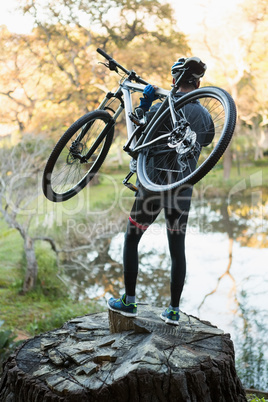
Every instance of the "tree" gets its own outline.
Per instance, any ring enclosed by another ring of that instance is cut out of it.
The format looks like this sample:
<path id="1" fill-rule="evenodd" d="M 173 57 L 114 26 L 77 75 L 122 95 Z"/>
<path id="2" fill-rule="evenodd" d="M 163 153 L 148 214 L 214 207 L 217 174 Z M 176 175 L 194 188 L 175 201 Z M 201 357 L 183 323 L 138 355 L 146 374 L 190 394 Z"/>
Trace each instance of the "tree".
<path id="1" fill-rule="evenodd" d="M 42 30 L 37 29 L 30 35 L 19 35 L 10 33 L 3 28 L 0 32 L 0 38 L 3 50 L 0 59 L 0 75 L 1 79 L 0 90 L 1 114 L 3 123 L 16 123 L 20 131 L 56 131 L 59 137 L 59 129 L 63 130 L 68 126 L 80 115 L 88 111 L 87 105 L 95 98 L 95 105 L 98 99 L 96 92 L 100 93 L 99 89 L 91 89 L 90 98 L 84 88 L 86 83 L 92 80 L 93 74 L 91 70 L 91 79 L 88 74 L 89 60 L 86 68 L 79 67 L 80 75 L 71 72 L 72 63 L 67 61 L 64 63 L 61 50 L 66 44 L 58 41 L 53 37 L 47 46 Z M 59 54 L 59 61 L 52 57 L 53 49 Z M 81 53 L 82 38 L 77 46 Z"/>
<path id="2" fill-rule="evenodd" d="M 268 19 L 268 5 L 267 1 L 261 0 L 247 1 L 244 4 L 243 9 L 244 15 L 248 23 L 249 27 L 247 32 L 242 39 L 243 46 L 247 49 L 245 60 L 247 64 L 247 68 L 238 86 L 239 96 L 240 119 L 250 128 L 249 134 L 252 138 L 252 142 L 255 149 L 254 159 L 263 158 L 263 148 L 265 141 L 265 136 L 264 129 L 268 122 L 268 86 L 267 82 L 268 78 L 268 45 L 266 40 Z"/>
<path id="3" fill-rule="evenodd" d="M 1 109 L 0 114 L 2 123 L 16 124 L 21 132 L 30 126 L 38 99 L 40 103 L 41 94 L 39 90 L 40 86 L 40 82 L 42 79 L 40 71 L 38 69 L 38 60 L 31 57 L 30 53 L 25 45 L 24 37 L 20 35 L 11 33 L 5 28 L 0 29 L 0 43 L 2 51 L 0 57 L 0 95 L 2 95 Z"/>
<path id="4" fill-rule="evenodd" d="M 206 56 L 209 69 L 206 75 L 208 82 L 226 89 L 232 96 L 236 103 L 238 111 L 237 127 L 234 138 L 245 134 L 245 127 L 250 127 L 250 136 L 255 139 L 251 144 L 252 148 L 256 146 L 256 155 L 261 156 L 261 148 L 264 142 L 264 127 L 267 123 L 267 68 L 268 64 L 267 49 L 267 0 L 244 0 L 243 4 L 239 4 L 236 10 L 232 9 L 222 22 L 222 26 L 216 26 L 208 22 L 209 15 L 205 15 L 199 33 L 192 36 L 190 43 L 195 51 L 203 52 L 205 61 Z M 235 143 L 234 141 L 224 154 L 224 177 L 228 179 L 230 171 Z M 211 3 L 207 8 L 211 11 Z"/>
<path id="5" fill-rule="evenodd" d="M 44 2 L 25 2 L 24 11 L 35 17 L 35 27 L 30 35 L 14 35 L 5 30 L 1 31 L 4 52 L 0 61 L 4 80 L 0 86 L 0 95 L 8 99 L 9 104 L 15 104 L 14 110 L 20 110 L 20 120 L 16 119 L 21 129 L 56 132 L 58 138 L 71 123 L 83 114 L 97 107 L 103 94 L 103 88 L 111 89 L 118 80 L 118 76 L 113 77 L 97 62 L 104 59 L 97 56 L 96 49 L 99 45 L 129 68 L 137 69 L 138 73 L 159 84 L 170 85 L 170 66 L 179 55 L 189 52 L 185 36 L 176 29 L 170 6 L 162 3 L 158 0 L 134 1 L 103 0 L 82 2 L 66 0 L 56 2 L 48 0 Z M 20 94 L 20 99 L 14 96 L 13 91 Z M 114 14 L 112 19 L 109 14 L 112 9 Z M 3 109 L 5 114 L 5 105 L 3 101 Z M 8 121 L 12 118 L 8 113 Z"/>
<path id="6" fill-rule="evenodd" d="M 18 143 L 12 148 L 8 146 L 4 146 L 0 148 L 0 211 L 9 226 L 15 228 L 23 239 L 24 250 L 26 259 L 26 271 L 22 290 L 24 294 L 36 286 L 38 267 L 34 246 L 35 239 L 31 233 L 30 227 L 32 219 L 37 214 L 33 204 L 38 195 L 37 177 L 43 166 L 44 156 L 47 152 L 47 143 L 43 139 L 30 136 L 30 137 L 25 136 L 22 141 Z"/>

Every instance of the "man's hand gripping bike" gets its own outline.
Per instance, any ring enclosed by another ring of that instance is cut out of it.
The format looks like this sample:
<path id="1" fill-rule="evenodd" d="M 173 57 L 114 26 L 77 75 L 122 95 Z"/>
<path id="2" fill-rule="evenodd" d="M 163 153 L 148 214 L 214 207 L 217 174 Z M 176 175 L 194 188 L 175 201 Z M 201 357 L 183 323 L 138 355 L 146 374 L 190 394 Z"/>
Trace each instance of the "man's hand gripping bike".
<path id="1" fill-rule="evenodd" d="M 217 87 L 205 87 L 186 93 L 179 97 L 176 94 L 184 74 L 188 72 L 184 70 L 170 91 L 160 88 L 156 89 L 156 94 L 162 103 L 147 125 L 142 124 L 133 113 L 132 94 L 136 92 L 142 93 L 148 83 L 136 74 L 134 70 L 129 71 L 101 49 L 96 50 L 108 61 L 104 65 L 112 71 L 119 73 L 123 76 L 116 91 L 107 93 L 97 109 L 84 115 L 71 125 L 58 141 L 49 157 L 43 173 L 43 192 L 48 199 L 54 202 L 61 202 L 71 198 L 84 188 L 99 170 L 107 155 L 113 140 L 115 124 L 119 115 L 124 109 L 128 138 L 123 150 L 129 154 L 135 165 L 122 183 L 136 192 L 136 186 L 128 182 L 130 178 L 136 170 L 140 185 L 152 193 L 172 190 L 176 188 L 195 184 L 211 170 L 222 156 L 230 141 L 235 128 L 236 118 L 236 108 L 233 100 L 227 92 Z M 120 101 L 117 110 L 113 111 L 110 105 L 115 98 Z M 193 113 L 193 105 L 198 105 L 201 114 Z M 204 123 L 204 113 L 210 118 Z"/>

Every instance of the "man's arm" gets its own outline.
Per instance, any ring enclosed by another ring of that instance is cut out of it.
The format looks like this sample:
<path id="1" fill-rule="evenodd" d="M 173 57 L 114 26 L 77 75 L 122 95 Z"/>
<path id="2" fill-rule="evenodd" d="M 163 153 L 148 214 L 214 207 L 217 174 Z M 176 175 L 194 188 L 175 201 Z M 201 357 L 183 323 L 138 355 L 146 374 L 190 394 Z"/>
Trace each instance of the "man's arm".
<path id="1" fill-rule="evenodd" d="M 148 85 L 144 88 L 142 99 L 141 97 L 140 100 L 140 104 L 137 108 L 141 108 L 144 112 L 149 111 L 153 101 L 157 99 L 158 97 L 159 96 L 155 95 L 155 91 L 157 88 L 156 86 Z"/>

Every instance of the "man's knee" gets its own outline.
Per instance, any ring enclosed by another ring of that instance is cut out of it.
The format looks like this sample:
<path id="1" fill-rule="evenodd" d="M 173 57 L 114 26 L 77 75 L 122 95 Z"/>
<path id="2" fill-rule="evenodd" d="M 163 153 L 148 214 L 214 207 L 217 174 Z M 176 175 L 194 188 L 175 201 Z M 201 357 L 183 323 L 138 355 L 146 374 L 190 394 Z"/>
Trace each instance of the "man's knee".
<path id="1" fill-rule="evenodd" d="M 127 229 L 125 233 L 125 244 L 128 243 L 138 243 L 140 239 L 144 232 L 144 230 L 142 230 L 130 222 L 128 223 Z"/>

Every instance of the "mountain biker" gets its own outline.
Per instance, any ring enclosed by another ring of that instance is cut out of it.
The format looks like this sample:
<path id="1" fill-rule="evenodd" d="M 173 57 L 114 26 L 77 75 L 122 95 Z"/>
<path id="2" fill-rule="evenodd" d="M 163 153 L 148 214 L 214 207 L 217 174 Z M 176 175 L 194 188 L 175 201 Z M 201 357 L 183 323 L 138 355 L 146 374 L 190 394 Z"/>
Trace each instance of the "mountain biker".
<path id="1" fill-rule="evenodd" d="M 165 323 L 179 325 L 179 305 L 185 279 L 186 271 L 185 246 L 185 235 L 192 193 L 192 187 L 158 194 L 149 194 L 140 186 L 130 214 L 126 231 L 123 252 L 123 258 L 125 293 L 119 298 L 110 298 L 107 303 L 109 309 L 130 317 L 135 317 L 137 313 L 137 307 L 135 293 L 138 270 L 138 244 L 145 231 L 155 220 L 162 209 L 164 209 L 168 241 L 171 259 L 170 304 L 160 316 Z M 187 59 L 181 58 L 172 66 L 171 73 L 173 77 L 173 84 L 175 84 L 182 71 L 186 71 L 185 77 L 180 83 L 175 96 L 179 97 L 198 88 L 200 84 L 200 78 L 205 74 L 206 66 L 199 58 L 191 58 Z M 188 120 L 192 129 L 197 115 L 202 117 L 201 127 L 193 127 L 197 134 L 199 128 L 207 133 L 202 145 L 207 145 L 212 140 L 214 133 L 214 128 L 212 120 L 208 112 L 196 101 L 189 106 L 189 115 Z M 145 114 L 148 121 L 157 110 L 161 103 L 157 103 L 151 107 L 152 103 L 156 98 L 155 93 L 156 87 L 149 85 L 144 88 L 143 96 L 140 100 L 140 104 L 136 112 L 140 119 Z"/>

